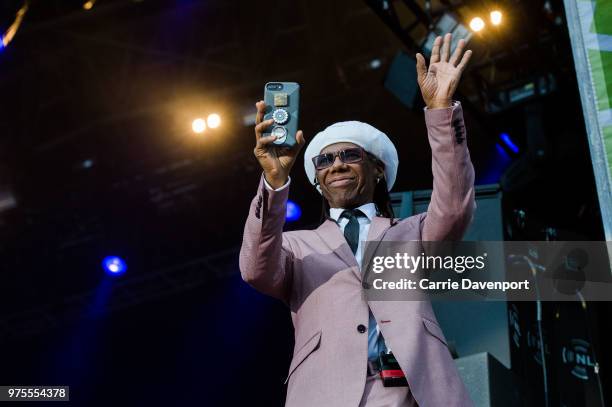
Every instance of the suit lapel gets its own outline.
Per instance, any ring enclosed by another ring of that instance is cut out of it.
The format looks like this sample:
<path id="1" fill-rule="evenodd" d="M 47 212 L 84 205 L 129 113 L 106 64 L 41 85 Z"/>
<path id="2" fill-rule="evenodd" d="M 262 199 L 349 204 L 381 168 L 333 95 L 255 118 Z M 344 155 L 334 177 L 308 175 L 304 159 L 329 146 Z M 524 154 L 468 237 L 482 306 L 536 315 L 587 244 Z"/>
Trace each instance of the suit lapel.
<path id="1" fill-rule="evenodd" d="M 367 240 L 363 248 L 362 271 L 361 269 L 362 274 L 367 272 L 369 264 L 385 234 L 390 227 L 390 222 L 389 218 L 375 216 L 372 220 L 368 234 Z M 360 277 L 363 282 L 364 280 L 361 275 Z"/>
<path id="2" fill-rule="evenodd" d="M 361 280 L 361 273 L 359 269 L 357 261 L 346 241 L 338 225 L 332 220 L 328 219 L 318 228 L 315 231 L 321 240 L 342 260 L 349 266 L 357 277 Z M 386 231 L 390 226 L 388 218 L 375 216 L 372 220 L 367 237 L 367 244 L 364 248 L 363 266 L 367 265 L 371 256 L 380 243 Z"/>
<path id="3" fill-rule="evenodd" d="M 371 242 L 374 241 L 378 241 L 382 238 L 383 234 L 390 226 L 389 222 L 389 218 L 385 218 L 376 216 L 372 220 L 367 237 L 367 241 Z"/>
<path id="4" fill-rule="evenodd" d="M 332 220 L 328 219 L 318 228 L 315 231 L 319 237 L 330 249 L 333 252 L 350 267 L 358 266 L 356 259 L 346 241 L 338 225 Z"/>

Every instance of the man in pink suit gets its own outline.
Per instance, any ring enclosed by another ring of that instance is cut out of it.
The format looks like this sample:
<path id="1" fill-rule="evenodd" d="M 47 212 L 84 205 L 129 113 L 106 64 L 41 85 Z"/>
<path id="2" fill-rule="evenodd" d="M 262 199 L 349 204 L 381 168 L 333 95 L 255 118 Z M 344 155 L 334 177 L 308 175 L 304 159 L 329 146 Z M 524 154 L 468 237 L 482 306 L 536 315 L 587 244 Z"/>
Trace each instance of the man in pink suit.
<path id="1" fill-rule="evenodd" d="M 256 146 L 254 152 L 263 170 L 256 196 L 252 202 L 246 223 L 240 257 L 240 268 L 243 279 L 259 291 L 283 300 L 290 307 L 295 333 L 294 355 L 288 372 L 287 406 L 355 407 L 396 406 L 445 407 L 472 405 L 447 346 L 446 340 L 428 301 L 366 301 L 362 289 L 363 241 L 431 241 L 460 239 L 471 221 L 475 207 L 474 194 L 474 173 L 467 146 L 461 105 L 451 99 L 471 54 L 462 39 L 450 56 L 451 35 L 436 38 L 428 68 L 422 55 L 417 54 L 418 82 L 426 104 L 425 117 L 432 154 L 433 191 L 428 211 L 403 220 L 393 219 L 388 192 L 394 183 L 398 165 L 395 147 L 383 133 L 364 123 L 348 122 L 334 124 L 313 138 L 305 154 L 305 167 L 310 180 L 322 194 L 326 219 L 317 229 L 283 232 L 290 180 L 289 173 L 305 141 L 301 130 L 296 133 L 297 144 L 291 149 L 273 148 L 274 136 L 262 137 L 263 130 L 272 124 L 262 120 L 266 104 L 257 102 Z M 407 380 L 407 386 L 385 387 L 375 355 L 391 351 Z"/>

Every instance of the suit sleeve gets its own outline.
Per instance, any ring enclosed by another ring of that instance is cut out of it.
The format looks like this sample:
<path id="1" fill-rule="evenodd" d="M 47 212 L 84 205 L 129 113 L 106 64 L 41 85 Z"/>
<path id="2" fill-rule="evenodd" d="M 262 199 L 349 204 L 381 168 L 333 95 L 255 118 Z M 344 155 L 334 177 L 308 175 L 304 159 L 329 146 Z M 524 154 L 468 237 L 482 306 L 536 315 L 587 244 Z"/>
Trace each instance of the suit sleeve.
<path id="1" fill-rule="evenodd" d="M 285 187 L 275 191 L 266 187 L 263 174 L 259 183 L 257 194 L 252 201 L 245 226 L 239 260 L 239 266 L 243 280 L 259 291 L 282 300 L 288 304 L 292 277 L 293 253 L 282 231 L 284 226 L 289 188 Z"/>
<path id="2" fill-rule="evenodd" d="M 452 107 L 445 109 L 425 110 L 425 117 L 429 141 L 432 151 L 433 190 L 428 210 L 421 223 L 422 241 L 460 240 L 472 221 L 475 209 L 474 170 L 467 146 L 466 133 L 461 104 L 455 101 Z"/>

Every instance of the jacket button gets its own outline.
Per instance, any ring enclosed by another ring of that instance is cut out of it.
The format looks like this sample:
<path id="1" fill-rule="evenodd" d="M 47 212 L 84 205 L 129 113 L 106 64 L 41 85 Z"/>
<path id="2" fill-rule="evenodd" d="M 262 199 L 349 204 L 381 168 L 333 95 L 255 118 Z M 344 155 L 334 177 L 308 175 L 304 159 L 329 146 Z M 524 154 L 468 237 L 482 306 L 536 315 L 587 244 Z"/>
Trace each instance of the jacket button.
<path id="1" fill-rule="evenodd" d="M 359 324 L 357 327 L 357 331 L 360 333 L 362 333 L 366 332 L 367 328 L 362 324 Z"/>

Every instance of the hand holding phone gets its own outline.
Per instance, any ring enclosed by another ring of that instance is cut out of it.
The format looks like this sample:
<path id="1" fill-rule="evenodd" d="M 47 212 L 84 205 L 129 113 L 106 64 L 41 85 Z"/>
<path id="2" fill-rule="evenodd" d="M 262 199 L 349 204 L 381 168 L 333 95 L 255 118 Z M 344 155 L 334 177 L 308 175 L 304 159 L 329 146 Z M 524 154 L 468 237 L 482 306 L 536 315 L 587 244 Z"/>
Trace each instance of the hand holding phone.
<path id="1" fill-rule="evenodd" d="M 292 147 L 296 142 L 295 136 L 298 128 L 298 124 L 300 97 L 300 87 L 298 83 L 292 82 L 268 82 L 264 88 L 264 101 L 266 105 L 266 110 L 264 116 L 264 120 L 272 119 L 273 123 L 268 130 L 264 132 L 264 136 L 273 135 L 277 137 L 273 145 L 285 147 Z"/>
<path id="2" fill-rule="evenodd" d="M 272 188 L 277 189 L 283 186 L 287 182 L 289 174 L 297 156 L 305 143 L 303 132 L 299 129 L 295 134 L 295 143 L 290 147 L 277 146 L 274 142 L 278 139 L 276 136 L 269 134 L 275 119 L 270 119 L 264 120 L 264 116 L 269 109 L 269 107 L 263 100 L 256 103 L 257 112 L 255 129 L 256 145 L 254 149 L 254 154 L 263 170 L 265 179 Z M 268 133 L 264 133 L 267 129 Z"/>

